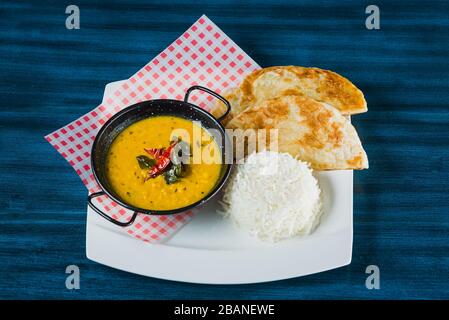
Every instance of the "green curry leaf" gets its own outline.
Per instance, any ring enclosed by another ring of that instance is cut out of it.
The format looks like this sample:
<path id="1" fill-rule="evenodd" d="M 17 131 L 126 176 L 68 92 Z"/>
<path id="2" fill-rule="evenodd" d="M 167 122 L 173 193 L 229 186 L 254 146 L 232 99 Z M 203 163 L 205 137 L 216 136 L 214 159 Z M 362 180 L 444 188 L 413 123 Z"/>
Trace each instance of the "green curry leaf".
<path id="1" fill-rule="evenodd" d="M 176 182 L 181 178 L 182 174 L 182 164 L 172 164 L 172 165 L 169 170 L 167 170 L 164 174 L 164 178 L 167 184 L 172 184 Z"/>
<path id="2" fill-rule="evenodd" d="M 156 160 L 150 158 L 144 155 L 140 155 L 136 157 L 137 160 L 140 168 L 143 169 L 150 169 L 156 164 Z"/>

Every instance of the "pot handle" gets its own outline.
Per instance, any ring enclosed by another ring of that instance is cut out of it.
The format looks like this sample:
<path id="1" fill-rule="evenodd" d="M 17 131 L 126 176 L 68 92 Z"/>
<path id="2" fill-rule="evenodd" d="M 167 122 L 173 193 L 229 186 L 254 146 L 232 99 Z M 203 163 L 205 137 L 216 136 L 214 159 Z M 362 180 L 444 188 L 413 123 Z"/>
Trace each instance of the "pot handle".
<path id="1" fill-rule="evenodd" d="M 191 87 L 187 90 L 184 98 L 184 102 L 188 102 L 189 97 L 190 93 L 194 90 L 198 90 L 203 91 L 213 96 L 221 101 L 225 104 L 226 108 L 226 112 L 216 120 L 220 121 L 223 119 L 228 115 L 231 110 L 231 106 L 229 102 L 223 97 L 217 93 L 207 88 L 200 86 L 196 85 Z"/>
<path id="2" fill-rule="evenodd" d="M 93 204 L 92 200 L 95 198 L 106 194 L 103 190 L 99 192 L 93 193 L 88 196 L 88 203 L 89 207 L 93 209 L 94 211 L 107 220 L 117 225 L 122 227 L 126 227 L 132 225 L 136 218 L 138 214 L 139 213 L 135 211 L 132 216 L 130 220 L 126 222 L 122 222 L 115 219 L 103 212 Z"/>

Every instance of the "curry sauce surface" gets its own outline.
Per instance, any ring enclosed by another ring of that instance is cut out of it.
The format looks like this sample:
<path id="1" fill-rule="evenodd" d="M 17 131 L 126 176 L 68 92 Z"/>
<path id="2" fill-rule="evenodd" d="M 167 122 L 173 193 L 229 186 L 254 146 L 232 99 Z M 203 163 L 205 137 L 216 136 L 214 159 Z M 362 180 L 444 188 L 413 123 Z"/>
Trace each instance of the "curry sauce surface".
<path id="1" fill-rule="evenodd" d="M 129 126 L 116 137 L 108 151 L 106 168 L 109 181 L 113 189 L 121 199 L 130 204 L 137 207 L 150 210 L 171 210 L 187 206 L 203 198 L 213 189 L 219 179 L 221 168 L 221 153 L 219 147 L 208 131 L 189 120 L 173 116 L 158 116 L 139 121 Z M 145 180 L 148 175 L 148 169 L 141 169 L 135 157 L 142 155 L 148 155 L 143 149 L 168 147 L 171 138 L 175 135 L 191 145 L 194 153 L 200 151 L 203 156 L 210 156 L 209 160 L 193 163 L 193 157 L 187 167 L 186 174 L 178 181 L 172 184 L 167 184 L 163 175 Z"/>

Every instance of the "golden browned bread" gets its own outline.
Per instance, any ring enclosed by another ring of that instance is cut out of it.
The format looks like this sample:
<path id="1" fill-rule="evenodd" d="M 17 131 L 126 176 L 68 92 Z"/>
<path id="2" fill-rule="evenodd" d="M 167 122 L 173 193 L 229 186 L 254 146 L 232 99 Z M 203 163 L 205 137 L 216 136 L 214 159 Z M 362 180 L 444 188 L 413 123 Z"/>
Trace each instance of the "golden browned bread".
<path id="1" fill-rule="evenodd" d="M 287 152 L 301 160 L 309 162 L 313 169 L 322 170 L 349 169 L 363 169 L 368 168 L 368 159 L 355 129 L 349 121 L 335 108 L 331 105 L 314 100 L 305 96 L 292 95 L 266 100 L 255 106 L 247 108 L 231 120 L 226 127 L 232 129 L 278 129 L 277 151 L 268 143 L 265 147 L 269 150 L 281 152 Z"/>
<path id="2" fill-rule="evenodd" d="M 347 79 L 331 71 L 317 68 L 309 68 L 297 66 L 276 66 L 261 69 L 253 72 L 245 78 L 239 87 L 224 93 L 224 97 L 230 101 L 232 107 L 232 111 L 224 121 L 225 124 L 245 109 L 257 105 L 267 99 L 291 95 L 307 96 L 318 101 L 327 103 L 338 109 L 342 114 L 347 115 L 361 113 L 367 111 L 367 105 L 362 92 L 353 84 Z M 216 117 L 223 112 L 224 106 L 220 101 L 213 112 Z"/>

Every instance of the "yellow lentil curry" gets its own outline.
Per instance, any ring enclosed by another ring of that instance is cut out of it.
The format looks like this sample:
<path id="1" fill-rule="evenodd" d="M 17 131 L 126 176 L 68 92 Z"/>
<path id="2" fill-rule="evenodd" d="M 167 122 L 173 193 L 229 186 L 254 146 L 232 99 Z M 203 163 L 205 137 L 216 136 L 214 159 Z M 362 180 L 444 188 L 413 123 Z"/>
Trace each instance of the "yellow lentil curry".
<path id="1" fill-rule="evenodd" d="M 186 119 L 174 116 L 156 116 L 139 121 L 129 126 L 116 137 L 108 151 L 106 168 L 109 181 L 111 186 L 120 198 L 131 205 L 148 210 L 171 210 L 187 206 L 205 197 L 215 186 L 220 176 L 221 168 L 221 154 L 219 146 L 208 131 L 196 123 Z M 165 176 L 169 167 L 165 168 L 163 172 L 150 176 L 150 169 L 156 170 L 154 166 L 158 159 L 150 159 L 154 168 L 142 166 L 138 161 L 137 157 L 152 158 L 148 154 L 150 149 L 154 150 L 158 149 L 163 151 L 169 148 L 174 135 L 181 141 L 189 143 L 190 150 L 194 149 L 190 157 L 190 163 L 183 165 L 183 174 L 174 183 L 168 182 Z M 192 161 L 197 151 L 201 152 L 203 159 L 205 154 L 209 157 L 207 161 Z"/>

